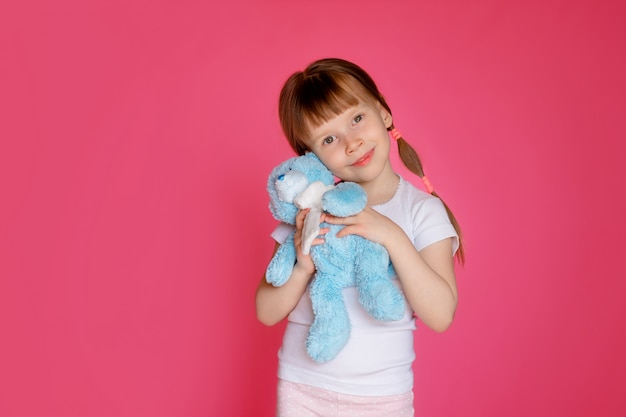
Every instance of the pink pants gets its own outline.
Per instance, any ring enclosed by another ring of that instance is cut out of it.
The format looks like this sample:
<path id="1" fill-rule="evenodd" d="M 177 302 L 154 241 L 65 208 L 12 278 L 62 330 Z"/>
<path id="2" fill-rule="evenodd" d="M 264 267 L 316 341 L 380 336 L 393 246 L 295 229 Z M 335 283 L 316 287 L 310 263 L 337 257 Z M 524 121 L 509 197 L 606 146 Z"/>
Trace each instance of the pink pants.
<path id="1" fill-rule="evenodd" d="M 277 417 L 414 417 L 413 400 L 413 391 L 404 394 L 388 396 L 365 397 L 342 394 L 307 385 L 290 382 L 278 379 Z"/>

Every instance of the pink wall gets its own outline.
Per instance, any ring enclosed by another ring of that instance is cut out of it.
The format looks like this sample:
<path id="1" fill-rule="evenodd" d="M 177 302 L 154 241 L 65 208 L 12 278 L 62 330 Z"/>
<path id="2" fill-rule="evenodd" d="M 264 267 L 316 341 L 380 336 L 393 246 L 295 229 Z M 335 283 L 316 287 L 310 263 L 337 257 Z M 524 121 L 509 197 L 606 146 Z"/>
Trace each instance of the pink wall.
<path id="1" fill-rule="evenodd" d="M 624 8 L 619 1 L 403 1 L 313 2 L 232 0 L 216 5 L 210 1 L 10 1 L 0 7 L 0 346 L 0 415 L 72 417 L 271 416 L 273 412 L 276 358 L 282 327 L 266 328 L 255 321 L 253 293 L 270 255 L 273 221 L 266 207 L 265 179 L 271 167 L 291 154 L 277 126 L 276 101 L 281 82 L 293 71 L 322 56 L 350 58 L 371 71 L 393 107 L 396 124 L 421 152 L 431 180 L 455 211 L 465 230 L 468 262 L 458 273 L 461 298 L 456 322 L 448 332 L 438 335 L 423 327 L 417 331 L 416 402 L 420 416 L 623 416 L 626 412 L 624 221 L 623 141 L 626 134 Z"/>

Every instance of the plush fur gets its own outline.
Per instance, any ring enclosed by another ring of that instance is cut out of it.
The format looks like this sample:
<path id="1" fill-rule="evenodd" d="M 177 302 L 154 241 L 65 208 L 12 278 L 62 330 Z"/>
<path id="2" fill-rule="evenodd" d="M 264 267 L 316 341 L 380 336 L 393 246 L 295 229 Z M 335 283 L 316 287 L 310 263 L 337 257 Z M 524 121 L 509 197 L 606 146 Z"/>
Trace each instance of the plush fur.
<path id="1" fill-rule="evenodd" d="M 334 176 L 312 152 L 302 156 L 291 158 L 273 169 L 268 179 L 267 188 L 270 198 L 270 211 L 277 220 L 294 225 L 298 209 L 311 208 L 303 229 L 303 249 L 306 254 L 309 249 L 317 271 L 310 284 L 310 295 L 315 318 L 309 332 L 306 345 L 307 354 L 316 362 L 325 362 L 333 359 L 346 344 L 350 335 L 351 325 L 342 294 L 342 289 L 351 286 L 356 286 L 359 292 L 359 303 L 373 318 L 383 321 L 399 320 L 403 315 L 405 307 L 404 299 L 400 291 L 390 280 L 392 269 L 387 251 L 383 246 L 356 235 L 337 238 L 336 234 L 344 226 L 322 223 L 321 227 L 329 228 L 323 244 L 310 247 L 312 241 L 319 233 L 319 215 L 324 211 L 336 216 L 345 217 L 357 214 L 365 208 L 367 199 L 365 191 L 357 183 L 345 182 L 334 185 Z M 296 260 L 296 254 L 293 238 L 295 230 L 278 249 L 267 268 L 265 279 L 274 286 L 282 286 L 288 280 Z"/>

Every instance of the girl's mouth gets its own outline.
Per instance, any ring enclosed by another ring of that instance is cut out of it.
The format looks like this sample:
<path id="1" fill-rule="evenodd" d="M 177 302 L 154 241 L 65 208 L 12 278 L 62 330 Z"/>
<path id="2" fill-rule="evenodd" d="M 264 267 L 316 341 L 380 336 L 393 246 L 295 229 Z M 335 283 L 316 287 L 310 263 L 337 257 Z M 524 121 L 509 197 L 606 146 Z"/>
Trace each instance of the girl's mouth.
<path id="1" fill-rule="evenodd" d="M 374 150 L 372 149 L 364 154 L 363 156 L 354 163 L 351 165 L 357 167 L 361 167 L 367 165 L 371 160 L 373 156 Z"/>

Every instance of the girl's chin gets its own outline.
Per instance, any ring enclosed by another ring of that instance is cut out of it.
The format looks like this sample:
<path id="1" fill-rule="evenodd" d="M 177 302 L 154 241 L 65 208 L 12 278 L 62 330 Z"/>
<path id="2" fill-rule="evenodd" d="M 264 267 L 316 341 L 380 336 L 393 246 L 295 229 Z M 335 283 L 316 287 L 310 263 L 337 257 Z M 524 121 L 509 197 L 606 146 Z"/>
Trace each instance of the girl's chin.
<path id="1" fill-rule="evenodd" d="M 343 181 L 347 181 L 359 183 L 367 183 L 372 181 L 376 179 L 380 176 L 381 172 L 379 171 L 367 169 L 360 168 L 356 170 L 351 170 Z"/>

